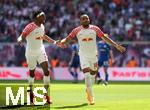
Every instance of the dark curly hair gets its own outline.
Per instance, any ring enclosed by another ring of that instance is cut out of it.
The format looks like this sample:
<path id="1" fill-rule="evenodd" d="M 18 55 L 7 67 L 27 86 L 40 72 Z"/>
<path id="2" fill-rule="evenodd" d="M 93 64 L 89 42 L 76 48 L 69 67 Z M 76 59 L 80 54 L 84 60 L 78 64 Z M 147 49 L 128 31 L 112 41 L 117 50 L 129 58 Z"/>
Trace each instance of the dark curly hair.
<path id="1" fill-rule="evenodd" d="M 33 11 L 32 14 L 32 19 L 35 19 L 39 13 L 44 12 L 41 10 L 35 10 L 37 11 Z"/>

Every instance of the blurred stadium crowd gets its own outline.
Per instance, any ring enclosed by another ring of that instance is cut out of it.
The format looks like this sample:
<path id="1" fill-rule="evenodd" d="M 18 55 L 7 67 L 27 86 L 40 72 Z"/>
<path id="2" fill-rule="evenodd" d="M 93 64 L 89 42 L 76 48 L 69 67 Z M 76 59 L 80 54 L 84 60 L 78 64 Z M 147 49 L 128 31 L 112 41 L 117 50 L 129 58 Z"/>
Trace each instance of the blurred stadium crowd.
<path id="1" fill-rule="evenodd" d="M 126 47 L 127 47 L 127 52 L 123 55 L 114 55 L 116 60 L 115 66 L 128 66 L 129 60 L 134 59 L 137 63 L 133 66 L 150 66 L 150 44 L 144 44 L 138 45 L 132 42 L 137 42 L 135 41 L 141 42 L 150 40 L 150 0 L 41 0 L 0 0 L 0 60 L 0 65 L 3 66 L 21 66 L 21 65 L 25 66 L 25 60 L 24 53 L 25 49 L 24 47 L 20 47 L 16 44 L 16 40 L 19 35 L 27 23 L 30 22 L 31 14 L 33 10 L 42 9 L 46 14 L 47 19 L 45 24 L 46 34 L 55 40 L 64 38 L 73 28 L 79 25 L 79 15 L 84 12 L 88 14 L 91 19 L 91 23 L 96 25 L 100 27 L 103 31 L 110 34 L 110 37 L 116 41 L 123 42 L 130 42 Z M 67 66 L 70 59 L 71 51 L 69 47 L 65 49 L 61 49 L 52 45 L 46 45 L 47 53 L 51 62 L 54 58 L 54 60 L 58 60 L 59 66 Z M 118 53 L 117 51 L 113 53 Z"/>

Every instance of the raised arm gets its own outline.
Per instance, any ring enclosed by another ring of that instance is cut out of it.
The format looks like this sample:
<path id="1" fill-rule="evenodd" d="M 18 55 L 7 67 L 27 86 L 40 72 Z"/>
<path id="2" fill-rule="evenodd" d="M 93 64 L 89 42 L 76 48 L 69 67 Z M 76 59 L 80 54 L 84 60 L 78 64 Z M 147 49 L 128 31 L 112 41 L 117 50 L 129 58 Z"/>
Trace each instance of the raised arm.
<path id="1" fill-rule="evenodd" d="M 46 42 L 56 44 L 58 42 L 54 40 L 46 35 L 44 35 L 43 38 L 43 40 L 48 41 Z"/>
<path id="2" fill-rule="evenodd" d="M 67 37 L 61 40 L 61 43 L 64 44 L 65 44 L 74 38 L 79 31 L 80 31 L 82 27 L 80 26 L 76 28 L 71 31 Z"/>
<path id="3" fill-rule="evenodd" d="M 74 31 L 72 31 L 67 37 L 61 40 L 61 43 L 64 44 L 68 43 L 70 40 L 71 42 L 71 40 L 75 35 Z"/>
<path id="4" fill-rule="evenodd" d="M 23 30 L 20 36 L 18 37 L 17 41 L 20 45 L 21 43 L 30 33 L 31 32 L 36 28 L 38 27 L 33 23 L 29 23 Z"/>
<path id="5" fill-rule="evenodd" d="M 110 38 L 109 39 L 108 34 L 104 34 L 104 35 L 105 36 L 101 37 L 103 41 L 104 41 L 112 45 L 118 50 L 122 53 L 126 51 L 125 47 L 122 46 L 118 44 Z"/>
<path id="6" fill-rule="evenodd" d="M 109 39 L 108 34 L 104 34 L 99 27 L 95 26 L 93 27 L 97 34 L 97 36 L 107 43 L 110 43 L 108 44 L 112 45 L 118 50 L 122 53 L 125 52 L 126 49 L 124 49 L 126 48 L 118 44 L 110 38 Z"/>

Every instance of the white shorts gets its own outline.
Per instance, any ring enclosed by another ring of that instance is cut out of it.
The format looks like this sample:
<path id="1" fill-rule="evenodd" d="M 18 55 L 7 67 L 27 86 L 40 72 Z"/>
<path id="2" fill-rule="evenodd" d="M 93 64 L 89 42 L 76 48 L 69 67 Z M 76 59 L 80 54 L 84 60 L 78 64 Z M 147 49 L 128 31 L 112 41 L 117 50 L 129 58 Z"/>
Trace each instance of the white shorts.
<path id="1" fill-rule="evenodd" d="M 98 66 L 98 61 L 97 57 L 93 58 L 89 58 L 82 56 L 80 56 L 80 59 L 81 69 L 88 68 L 92 69 L 93 70 L 97 70 Z"/>
<path id="2" fill-rule="evenodd" d="M 35 54 L 32 54 L 27 52 L 25 56 L 26 56 L 26 58 L 29 70 L 34 70 L 36 67 L 37 63 L 40 64 L 43 62 L 48 61 L 48 59 L 45 51 L 40 52 Z"/>

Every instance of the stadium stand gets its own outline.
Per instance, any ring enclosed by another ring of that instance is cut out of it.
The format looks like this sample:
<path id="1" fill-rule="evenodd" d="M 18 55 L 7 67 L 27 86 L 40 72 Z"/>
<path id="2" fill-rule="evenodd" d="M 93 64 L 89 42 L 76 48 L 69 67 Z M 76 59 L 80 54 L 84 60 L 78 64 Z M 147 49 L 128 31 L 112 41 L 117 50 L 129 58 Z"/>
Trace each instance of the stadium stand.
<path id="1" fill-rule="evenodd" d="M 85 12 L 90 16 L 92 24 L 98 25 L 103 31 L 109 33 L 111 38 L 117 41 L 125 43 L 127 48 L 127 52 L 124 56 L 116 55 L 116 61 L 115 66 L 126 66 L 127 61 L 133 56 L 136 58 L 139 65 L 137 65 L 141 67 L 149 65 L 149 61 L 150 57 L 148 53 L 145 53 L 145 51 L 150 51 L 149 46 L 150 46 L 149 42 L 148 44 L 143 43 L 141 44 L 138 42 L 144 42 L 150 40 L 150 9 L 150 0 L 72 0 L 42 0 L 44 1 L 38 0 L 0 0 L 0 46 L 0 66 L 20 66 L 24 63 L 25 59 L 24 54 L 24 47 L 18 47 L 16 43 L 17 38 L 27 23 L 30 22 L 30 14 L 33 10 L 40 9 L 44 10 L 47 19 L 45 24 L 46 30 L 46 34 L 52 38 L 58 40 L 56 39 L 61 39 L 65 37 L 71 30 L 79 24 L 79 15 L 84 12 Z M 67 65 L 70 59 L 71 50 L 69 47 L 65 49 L 61 49 L 52 45 L 46 44 L 46 48 L 49 59 L 53 58 L 56 55 L 60 62 L 59 64 Z"/>

